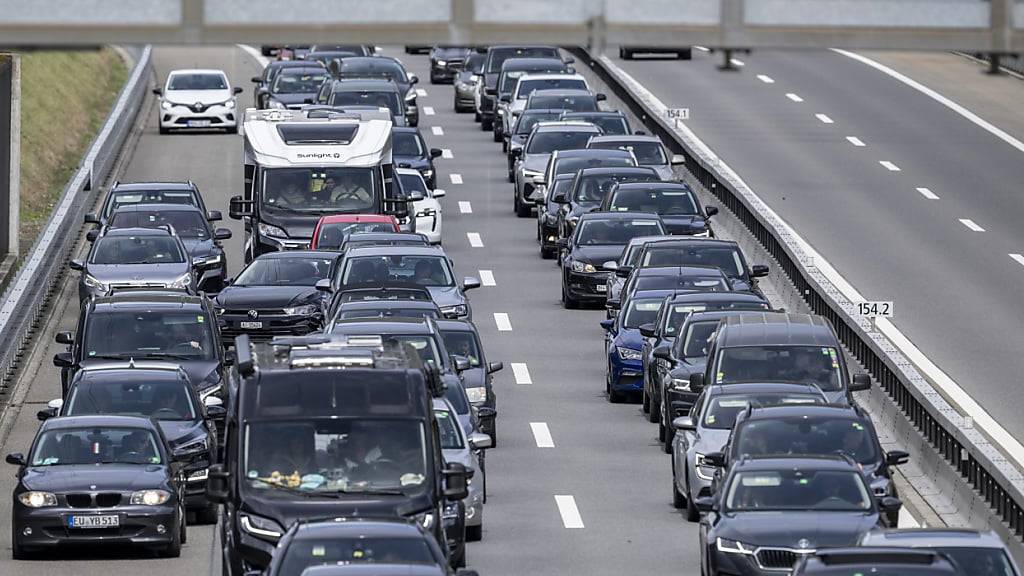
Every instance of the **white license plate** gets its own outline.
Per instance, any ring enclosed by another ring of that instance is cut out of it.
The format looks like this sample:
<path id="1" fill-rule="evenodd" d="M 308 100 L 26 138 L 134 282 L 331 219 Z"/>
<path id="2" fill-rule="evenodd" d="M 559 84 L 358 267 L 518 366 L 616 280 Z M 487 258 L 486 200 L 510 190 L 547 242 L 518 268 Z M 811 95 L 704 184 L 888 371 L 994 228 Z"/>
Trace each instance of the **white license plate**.
<path id="1" fill-rule="evenodd" d="M 595 290 L 598 292 L 605 292 L 607 289 L 607 285 L 601 284 L 595 286 Z"/>
<path id="2" fill-rule="evenodd" d="M 72 516 L 68 517 L 68 528 L 110 528 L 119 526 L 119 516 L 115 515 L 98 515 L 96 516 Z"/>
<path id="3" fill-rule="evenodd" d="M 205 128 L 210 127 L 211 123 L 209 120 L 189 120 L 186 125 L 191 128 Z"/>
<path id="4" fill-rule="evenodd" d="M 260 321 L 242 321 L 238 323 L 241 329 L 262 329 L 264 323 Z"/>

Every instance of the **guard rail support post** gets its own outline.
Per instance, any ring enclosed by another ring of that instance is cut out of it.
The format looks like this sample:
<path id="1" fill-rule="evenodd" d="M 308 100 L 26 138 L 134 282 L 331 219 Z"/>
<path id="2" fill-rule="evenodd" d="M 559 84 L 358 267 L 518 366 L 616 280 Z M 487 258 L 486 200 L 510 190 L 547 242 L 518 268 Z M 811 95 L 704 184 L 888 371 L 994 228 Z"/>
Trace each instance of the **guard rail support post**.
<path id="1" fill-rule="evenodd" d="M 3 263 L 0 267 L 5 269 L 8 262 L 8 256 L 16 257 L 19 251 L 19 221 L 20 163 L 20 56 L 16 54 L 0 54 L 0 144 L 0 209 L 0 259 Z"/>

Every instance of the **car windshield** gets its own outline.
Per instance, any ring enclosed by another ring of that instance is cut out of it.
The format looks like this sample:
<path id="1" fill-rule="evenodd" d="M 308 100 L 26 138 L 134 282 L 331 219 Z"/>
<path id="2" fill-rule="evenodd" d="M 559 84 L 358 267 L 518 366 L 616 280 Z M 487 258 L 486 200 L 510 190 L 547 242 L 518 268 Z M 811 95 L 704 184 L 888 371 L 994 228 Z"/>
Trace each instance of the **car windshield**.
<path id="1" fill-rule="evenodd" d="M 516 95 L 517 99 L 526 99 L 534 90 L 555 89 L 579 89 L 584 90 L 588 89 L 586 81 L 582 79 L 566 77 L 568 78 L 529 79 L 519 80 Z"/>
<path id="2" fill-rule="evenodd" d="M 333 260 L 329 258 L 260 258 L 250 263 L 238 276 L 232 285 L 236 286 L 314 286 L 318 281 L 329 277 Z"/>
<path id="3" fill-rule="evenodd" d="M 157 437 L 149 429 L 97 426 L 85 428 L 75 428 L 51 430 L 42 433 L 37 441 L 30 462 L 31 466 L 90 465 L 101 464 L 119 464 L 158 465 L 163 463 Z"/>
<path id="4" fill-rule="evenodd" d="M 661 234 L 664 229 L 659 221 L 651 219 L 611 219 L 605 220 L 593 219 L 582 222 L 576 237 L 576 245 L 583 246 L 606 245 L 626 245 L 633 237 Z"/>
<path id="5" fill-rule="evenodd" d="M 558 159 L 553 167 L 553 172 L 556 177 L 560 175 L 574 175 L 578 171 L 585 168 L 608 167 L 632 167 L 636 165 L 631 158 L 625 157 L 597 157 L 583 158 L 575 157 L 573 158 L 562 158 Z"/>
<path id="6" fill-rule="evenodd" d="M 187 210 L 157 210 L 139 210 L 115 212 L 110 220 L 110 227 L 115 228 L 146 228 L 155 229 L 170 226 L 179 237 L 183 238 L 204 240 L 210 237 L 207 221 L 202 212 Z"/>
<path id="7" fill-rule="evenodd" d="M 520 78 L 530 73 L 530 71 L 524 70 L 508 70 L 501 74 L 498 87 L 499 94 L 510 94 L 516 86 Z"/>
<path id="8" fill-rule="evenodd" d="M 139 381 L 92 381 L 74 386 L 61 413 L 68 416 L 108 414 L 150 417 L 160 420 L 192 421 L 198 419 L 188 388 L 191 384 L 186 380 L 146 381 L 140 377 Z"/>
<path id="9" fill-rule="evenodd" d="M 370 232 L 398 232 L 392 222 L 363 222 L 334 222 L 324 223 L 320 227 L 316 242 L 317 249 L 338 250 L 348 236 L 355 233 Z"/>
<path id="10" fill-rule="evenodd" d="M 461 331 L 444 331 L 442 335 L 446 349 L 451 355 L 464 357 L 468 359 L 472 367 L 479 367 L 481 364 L 481 356 L 479 343 L 476 336 L 473 332 Z"/>
<path id="11" fill-rule="evenodd" d="M 180 263 L 185 262 L 185 255 L 179 245 L 179 241 L 171 236 L 161 235 L 151 236 L 106 236 L 98 239 L 93 250 L 90 263 L 99 265 L 128 264 L 157 264 Z"/>
<path id="12" fill-rule="evenodd" d="M 444 256 L 424 255 L 405 255 L 396 254 L 385 256 L 367 256 L 347 259 L 342 279 L 342 286 L 367 283 L 384 284 L 398 282 L 407 282 L 425 286 L 454 286 L 454 280 L 447 260 Z"/>
<path id="13" fill-rule="evenodd" d="M 378 536 L 369 536 L 361 535 L 357 537 L 300 537 L 293 540 L 284 550 L 278 573 L 285 575 L 295 575 L 306 574 L 305 569 L 314 566 L 328 565 L 373 564 L 404 565 L 414 564 L 421 565 L 432 565 L 437 564 L 430 547 L 422 537 Z"/>
<path id="14" fill-rule="evenodd" d="M 396 62 L 385 58 L 372 57 L 364 58 L 343 58 L 341 61 L 340 78 L 385 78 L 400 83 L 408 82 L 408 78 L 402 66 Z"/>
<path id="15" fill-rule="evenodd" d="M 737 430 L 732 440 L 733 451 L 738 454 L 760 455 L 777 454 L 798 454 L 821 455 L 846 454 L 862 465 L 874 464 L 879 459 L 874 435 L 869 423 L 842 418 L 818 418 L 802 416 L 794 418 L 782 418 L 748 421 Z"/>
<path id="16" fill-rule="evenodd" d="M 596 100 L 593 95 L 567 96 L 569 95 L 541 95 L 533 94 L 528 104 L 529 108 L 540 109 L 559 109 L 565 111 L 581 112 L 598 111 Z"/>
<path id="17" fill-rule="evenodd" d="M 607 135 L 624 135 L 629 134 L 629 127 L 627 122 L 624 118 L 617 116 L 609 116 L 602 115 L 586 117 L 586 116 L 567 118 L 567 119 L 583 121 L 591 123 L 601 128 L 602 132 Z"/>
<path id="18" fill-rule="evenodd" d="M 691 192 L 687 190 L 675 189 L 670 190 L 662 189 L 627 189 L 616 191 L 610 202 L 609 211 L 634 211 L 654 213 L 662 215 L 694 215 L 698 214 L 696 202 Z"/>
<path id="19" fill-rule="evenodd" d="M 113 192 L 107 205 L 106 217 L 115 212 L 123 205 L 147 204 L 184 204 L 199 207 L 197 197 L 189 190 L 148 190 L 146 191 L 121 191 Z"/>
<path id="20" fill-rule="evenodd" d="M 441 440 L 441 449 L 462 449 L 465 445 L 463 441 L 459 423 L 455 414 L 448 410 L 435 410 L 435 417 L 438 423 L 439 432 Z"/>
<path id="21" fill-rule="evenodd" d="M 655 321 L 664 299 L 658 298 L 632 298 L 630 302 L 623 320 L 623 328 L 638 329 L 641 325 L 650 323 Z"/>
<path id="22" fill-rule="evenodd" d="M 299 72 L 293 71 L 285 70 L 277 75 L 270 91 L 275 94 L 290 94 L 313 93 L 317 92 L 327 77 L 326 72 L 315 72 L 303 71 Z"/>
<path id="23" fill-rule="evenodd" d="M 403 192 L 407 195 L 412 192 L 417 191 L 422 193 L 425 197 L 429 197 L 431 194 L 421 174 L 417 173 L 404 173 L 398 174 Z M 393 229 L 388 231 L 394 231 Z"/>
<path id="24" fill-rule="evenodd" d="M 655 174 L 617 173 L 604 173 L 578 175 L 579 183 L 573 200 L 581 205 L 593 206 L 598 205 L 602 202 L 615 183 L 657 181 L 659 177 Z"/>
<path id="25" fill-rule="evenodd" d="M 718 292 L 729 291 L 729 287 L 721 276 L 701 275 L 686 275 L 664 276 L 646 276 L 637 278 L 635 285 L 635 291 L 650 290 L 683 290 L 707 292 Z"/>
<path id="26" fill-rule="evenodd" d="M 746 276 L 745 267 L 737 247 L 690 247 L 649 245 L 640 267 L 675 266 L 713 266 L 719 268 L 728 276 L 732 278 L 742 278 Z"/>
<path id="27" fill-rule="evenodd" d="M 683 337 L 680 344 L 681 353 L 681 357 L 687 359 L 703 358 L 707 356 L 708 350 L 712 339 L 719 323 L 718 319 L 709 321 L 695 322 L 689 324 Z"/>
<path id="28" fill-rule="evenodd" d="M 147 358 L 182 360 L 214 360 L 217 343 L 210 320 L 205 314 L 178 310 L 144 309 L 140 310 L 115 310 L 92 313 L 85 324 L 85 336 L 81 344 L 85 359 L 126 358 L 142 359 Z"/>
<path id="29" fill-rule="evenodd" d="M 425 156 L 425 149 L 423 145 L 421 136 L 418 133 L 409 131 L 399 131 L 393 133 L 393 155 L 398 156 L 417 156 L 415 157 Z"/>
<path id="30" fill-rule="evenodd" d="M 668 163 L 665 154 L 663 146 L 657 142 L 627 142 L 602 141 L 593 143 L 588 147 L 602 149 L 617 149 L 631 152 L 636 158 L 638 163 L 645 166 L 664 165 Z"/>
<path id="31" fill-rule="evenodd" d="M 561 113 L 558 111 L 544 112 L 526 112 L 521 115 L 516 123 L 515 134 L 522 135 L 528 135 L 532 130 L 535 125 L 539 122 L 556 120 Z"/>
<path id="32" fill-rule="evenodd" d="M 556 178 L 553 185 L 548 190 L 548 198 L 549 202 L 557 193 L 568 193 L 572 183 L 572 178 L 566 178 Z"/>
<path id="33" fill-rule="evenodd" d="M 559 58 L 558 49 L 553 47 L 524 47 L 518 48 L 492 49 L 487 67 L 486 73 L 491 74 L 495 74 L 500 72 L 503 63 L 507 60 L 513 58 Z"/>
<path id="34" fill-rule="evenodd" d="M 245 427 L 243 442 L 245 476 L 243 481 L 249 488 L 266 493 L 294 492 L 317 493 L 395 492 L 399 494 L 422 491 L 427 477 L 424 429 L 422 423 L 415 419 L 378 419 L 368 418 L 350 419 L 305 418 L 298 420 L 249 420 Z"/>
<path id="35" fill-rule="evenodd" d="M 171 91 L 227 90 L 227 83 L 226 79 L 222 74 L 212 73 L 191 73 L 187 74 L 178 74 L 172 75 L 168 83 L 167 89 Z"/>
<path id="36" fill-rule="evenodd" d="M 464 46 L 435 46 L 433 54 L 434 56 L 441 59 L 464 58 L 468 57 L 472 50 L 470 47 Z"/>
<path id="37" fill-rule="evenodd" d="M 356 91 L 352 90 L 335 92 L 331 96 L 330 105 L 342 107 L 349 106 L 371 106 L 377 108 L 384 108 L 389 109 L 394 116 L 405 114 L 397 92 L 389 90 L 373 91 Z"/>
<path id="38" fill-rule="evenodd" d="M 704 413 L 703 420 L 703 426 L 707 428 L 727 430 L 731 430 L 735 423 L 737 416 L 749 406 L 818 404 L 822 401 L 820 397 L 808 394 L 780 393 L 758 393 L 760 394 L 728 395 L 718 396 L 712 399 Z"/>
<path id="39" fill-rule="evenodd" d="M 466 58 L 465 69 L 473 74 L 480 74 L 483 72 L 483 68 L 485 61 L 485 54 L 476 52 L 473 52 Z"/>
<path id="40" fill-rule="evenodd" d="M 413 308 L 390 307 L 382 308 L 367 309 L 339 310 L 337 318 L 339 320 L 358 318 L 386 318 L 395 317 L 418 318 L 439 318 L 438 310 L 434 308 L 423 307 Z"/>
<path id="41" fill-rule="evenodd" d="M 338 167 L 312 167 L 308 168 L 278 168 L 264 170 L 263 207 L 274 210 L 307 213 L 341 212 L 345 213 L 374 212 L 381 187 L 377 171 L 372 168 Z"/>
<path id="42" fill-rule="evenodd" d="M 711 301 L 700 303 L 683 303 L 673 304 L 665 317 L 665 324 L 662 331 L 669 336 L 674 335 L 682 326 L 686 319 L 691 313 L 712 310 L 769 310 L 770 306 L 767 302 L 747 301 Z M 711 320 L 712 323 L 717 324 L 717 320 Z"/>
<path id="43" fill-rule="evenodd" d="M 553 131 L 535 132 L 529 141 L 526 152 L 528 154 L 545 154 L 560 150 L 576 149 L 584 146 L 593 133 L 589 131 L 581 131 L 577 130 L 569 131 Z"/>
<path id="44" fill-rule="evenodd" d="M 716 383 L 723 384 L 748 381 L 773 382 L 784 381 L 814 384 L 824 391 L 838 391 L 843 389 L 839 356 L 840 352 L 834 347 L 820 346 L 741 346 L 723 348 L 718 356 Z"/>
<path id="45" fill-rule="evenodd" d="M 386 341 L 407 349 L 411 349 L 416 352 L 423 364 L 441 367 L 440 356 L 436 342 L 430 336 L 412 335 L 394 335 L 390 334 L 385 337 Z"/>
<path id="46" fill-rule="evenodd" d="M 782 470 L 737 472 L 727 488 L 726 508 L 732 512 L 753 511 L 807 511 L 814 510 L 860 512 L 872 511 L 872 502 L 860 474 L 856 472 L 836 470 L 806 470 L 794 468 Z"/>
<path id="47" fill-rule="evenodd" d="M 951 547 L 947 546 L 937 547 L 928 546 L 946 555 L 957 565 L 963 567 L 971 567 L 970 573 L 974 576 L 1018 576 L 1004 550 L 1000 548 L 968 547 Z"/>

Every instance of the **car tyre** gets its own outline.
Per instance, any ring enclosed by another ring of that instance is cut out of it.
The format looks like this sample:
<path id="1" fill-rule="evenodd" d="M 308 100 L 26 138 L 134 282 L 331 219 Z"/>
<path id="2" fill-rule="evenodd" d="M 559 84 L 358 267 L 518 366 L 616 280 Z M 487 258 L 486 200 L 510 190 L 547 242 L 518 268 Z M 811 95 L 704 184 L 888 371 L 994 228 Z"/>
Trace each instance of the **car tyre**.
<path id="1" fill-rule="evenodd" d="M 238 128 L 237 123 L 236 125 L 225 129 L 225 133 L 228 134 L 237 134 L 238 132 Z"/>
<path id="2" fill-rule="evenodd" d="M 166 128 L 162 126 L 159 126 L 159 134 L 164 135 L 166 135 L 170 133 L 170 129 Z"/>
<path id="3" fill-rule="evenodd" d="M 206 524 L 213 525 L 217 523 L 219 514 L 219 509 L 217 504 L 213 503 L 209 503 L 203 508 L 196 511 L 196 519 L 199 524 Z"/>
<path id="4" fill-rule="evenodd" d="M 678 489 L 675 471 L 673 471 L 672 486 L 672 502 L 675 509 L 684 509 L 687 505 L 687 499 Z"/>
<path id="5" fill-rule="evenodd" d="M 562 304 L 565 309 L 579 309 L 579 302 L 571 297 L 566 289 L 565 284 L 563 279 L 562 290 Z M 610 386 L 609 389 L 610 392 Z"/>
<path id="6" fill-rule="evenodd" d="M 170 543 L 160 550 L 160 556 L 167 558 L 178 558 L 181 554 L 181 548 L 183 543 L 187 537 L 184 522 L 182 522 L 181 526 L 175 533 Z"/>
<path id="7" fill-rule="evenodd" d="M 652 423 L 660 423 L 661 420 L 660 415 L 660 402 L 657 402 L 653 396 L 649 400 L 650 407 L 649 405 L 648 421 Z"/>
<path id="8" fill-rule="evenodd" d="M 686 499 L 686 519 L 690 522 L 696 522 L 699 520 L 700 516 L 699 512 L 695 505 L 693 496 L 689 484 L 688 478 L 686 488 L 687 488 Z"/>
<path id="9" fill-rule="evenodd" d="M 621 47 L 620 48 L 620 58 L 624 60 L 633 60 L 633 53 L 631 50 Z"/>
<path id="10" fill-rule="evenodd" d="M 16 540 L 12 537 L 12 559 L 17 560 L 31 560 L 36 556 L 28 549 L 18 544 Z"/>
<path id="11" fill-rule="evenodd" d="M 641 400 L 642 412 L 645 414 L 649 414 L 651 410 L 650 396 L 646 393 L 648 392 L 645 386 L 641 394 Z"/>
<path id="12" fill-rule="evenodd" d="M 531 216 L 532 208 L 530 204 L 520 201 L 517 193 L 516 198 L 516 205 L 515 207 L 516 215 L 521 218 L 526 218 Z"/>
<path id="13" fill-rule="evenodd" d="M 481 117 L 481 131 L 489 131 L 493 130 L 494 120 L 492 119 L 488 119 Z"/>
<path id="14" fill-rule="evenodd" d="M 499 129 L 499 125 L 496 121 L 493 124 L 493 142 L 503 142 L 503 134 Z"/>
<path id="15" fill-rule="evenodd" d="M 675 434 L 675 430 L 669 426 L 665 426 L 663 423 L 659 423 L 659 427 L 664 430 L 663 437 L 663 451 L 667 454 L 672 454 L 672 444 Z"/>
<path id="16" fill-rule="evenodd" d="M 547 248 L 542 245 L 540 249 L 540 254 L 542 259 L 551 259 L 555 258 L 556 252 L 553 248 Z"/>
<path id="17" fill-rule="evenodd" d="M 482 540 L 482 525 L 475 526 L 466 526 L 466 538 L 467 542 L 476 542 Z"/>
<path id="18" fill-rule="evenodd" d="M 502 145 L 502 151 L 503 153 L 507 153 L 509 148 L 508 141 L 503 138 L 501 139 Z"/>
<path id="19" fill-rule="evenodd" d="M 474 109 L 474 121 L 478 123 L 482 122 L 482 117 L 480 113 Z"/>

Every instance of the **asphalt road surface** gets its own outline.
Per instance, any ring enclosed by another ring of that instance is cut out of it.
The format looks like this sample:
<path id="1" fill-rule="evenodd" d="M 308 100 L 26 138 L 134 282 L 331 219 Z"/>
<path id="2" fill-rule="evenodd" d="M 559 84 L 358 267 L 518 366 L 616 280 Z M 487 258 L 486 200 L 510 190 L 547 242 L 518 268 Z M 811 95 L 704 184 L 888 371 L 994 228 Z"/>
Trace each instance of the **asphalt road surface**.
<path id="1" fill-rule="evenodd" d="M 692 115 L 686 124 L 868 299 L 894 301 L 895 323 L 908 338 L 1018 439 L 1024 434 L 1024 420 L 1018 418 L 1024 395 L 1020 328 L 1024 323 L 1018 288 L 1024 277 L 1024 203 L 1020 202 L 1024 170 L 1023 152 L 934 100 L 875 68 L 833 52 L 759 52 L 740 58 L 740 72 L 718 72 L 721 55 L 695 50 L 693 61 L 649 60 L 615 62 L 670 107 L 689 107 Z M 920 62 L 922 82 L 970 107 L 977 114 L 1005 128 L 1019 137 L 1019 104 L 1024 84 L 1015 79 L 986 77 L 977 70 L 954 73 L 965 64 L 957 55 L 901 55 L 890 60 L 915 79 L 915 62 Z"/>
<path id="2" fill-rule="evenodd" d="M 499 447 L 487 455 L 488 489 L 483 542 L 468 545 L 468 564 L 486 576 L 538 574 L 697 574 L 698 559 L 696 525 L 688 523 L 670 504 L 670 459 L 656 448 L 656 428 L 644 421 L 637 404 L 610 405 L 603 397 L 604 365 L 600 310 L 566 311 L 559 304 L 559 275 L 552 261 L 540 260 L 534 237 L 535 219 L 516 219 L 511 210 L 511 185 L 505 181 L 505 164 L 498 145 L 467 116 L 452 113 L 452 86 L 430 86 L 426 58 L 388 50 L 421 77 L 421 128 L 429 145 L 451 150 L 452 158 L 438 161 L 438 186 L 449 191 L 444 200 L 444 243 L 460 275 L 493 276 L 494 284 L 470 293 L 476 320 L 490 361 L 505 361 L 505 370 L 496 375 Z M 144 134 L 130 154 L 122 181 L 194 179 L 211 207 L 227 213 L 228 198 L 242 190 L 242 145 L 238 136 L 217 134 L 157 135 L 155 107 L 149 106 Z M 179 575 L 219 574 L 219 548 L 212 526 L 191 526 L 181 559 L 155 559 L 149 555 L 93 548 L 29 562 L 10 561 L 10 524 L 0 522 L 0 574 L 73 576 Z M 25 375 L 26 383 L 8 416 L 10 431 L 2 451 L 27 451 L 38 424 L 34 413 L 59 393 L 59 375 L 49 359 L 64 347 L 51 343 L 54 331 L 74 329 L 77 310 L 73 304 L 75 275 L 30 362 L 39 369 Z M 260 72 L 256 59 L 237 47 L 212 48 L 159 48 L 155 52 L 156 79 L 161 83 L 171 68 L 223 68 L 235 85 L 246 87 L 239 104 L 251 99 L 249 78 Z M 231 273 L 240 270 L 242 233 L 239 222 L 224 220 L 236 236 L 226 243 Z M 0 494 L 11 494 L 14 468 L 0 478 Z M 0 498 L 0 518 L 10 517 L 10 497 Z M 482 247 L 470 246 L 468 233 L 479 233 Z"/>

